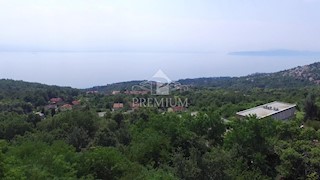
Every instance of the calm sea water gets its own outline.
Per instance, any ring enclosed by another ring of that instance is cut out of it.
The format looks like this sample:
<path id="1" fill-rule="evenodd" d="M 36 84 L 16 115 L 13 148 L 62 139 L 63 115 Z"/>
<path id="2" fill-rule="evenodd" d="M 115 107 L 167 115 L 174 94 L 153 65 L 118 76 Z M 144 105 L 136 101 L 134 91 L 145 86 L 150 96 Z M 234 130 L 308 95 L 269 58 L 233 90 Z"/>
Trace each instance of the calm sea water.
<path id="1" fill-rule="evenodd" d="M 313 57 L 255 57 L 231 56 L 221 53 L 125 53 L 24 53 L 2 52 L 0 55 L 0 78 L 5 78 L 50 84 L 76 87 L 83 88 L 99 85 L 103 85 L 116 82 L 134 80 L 142 80 L 149 79 L 160 69 L 166 73 L 172 80 L 187 78 L 223 76 L 240 76 L 250 74 L 257 72 L 274 72 L 294 67 L 296 66 L 309 64 L 320 60 Z"/>

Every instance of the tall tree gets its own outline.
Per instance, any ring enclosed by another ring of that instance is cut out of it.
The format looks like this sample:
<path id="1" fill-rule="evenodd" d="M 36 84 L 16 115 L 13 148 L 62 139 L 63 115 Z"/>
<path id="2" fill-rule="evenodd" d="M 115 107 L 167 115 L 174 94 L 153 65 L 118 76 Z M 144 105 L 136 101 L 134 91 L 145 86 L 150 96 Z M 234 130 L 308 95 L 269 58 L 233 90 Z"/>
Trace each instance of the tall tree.
<path id="1" fill-rule="evenodd" d="M 319 109 L 315 102 L 316 102 L 316 96 L 313 94 L 308 94 L 308 95 L 305 101 L 304 106 L 305 115 L 304 119 L 305 121 L 308 120 L 314 120 L 318 119 Z"/>

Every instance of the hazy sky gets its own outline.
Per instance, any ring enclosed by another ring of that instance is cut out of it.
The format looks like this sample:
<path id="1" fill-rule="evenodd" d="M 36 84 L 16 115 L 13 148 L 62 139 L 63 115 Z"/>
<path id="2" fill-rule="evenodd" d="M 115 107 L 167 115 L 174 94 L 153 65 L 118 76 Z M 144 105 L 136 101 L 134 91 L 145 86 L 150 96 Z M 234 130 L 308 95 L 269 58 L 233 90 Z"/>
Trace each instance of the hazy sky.
<path id="1" fill-rule="evenodd" d="M 0 0 L 0 78 L 9 78 L 40 82 L 49 84 L 66 85 L 77 87 L 84 87 L 134 79 L 148 79 L 159 69 L 163 69 L 173 79 L 192 77 L 215 76 L 238 76 L 262 71 L 270 72 L 318 61 L 320 57 L 320 0 L 195 0 L 21 0 Z"/>

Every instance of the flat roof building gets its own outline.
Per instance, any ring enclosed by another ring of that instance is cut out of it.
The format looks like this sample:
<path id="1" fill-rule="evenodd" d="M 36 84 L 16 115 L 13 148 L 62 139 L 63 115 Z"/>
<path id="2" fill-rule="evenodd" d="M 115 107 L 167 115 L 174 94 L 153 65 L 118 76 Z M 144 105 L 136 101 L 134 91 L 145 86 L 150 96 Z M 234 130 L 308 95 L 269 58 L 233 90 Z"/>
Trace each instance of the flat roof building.
<path id="1" fill-rule="evenodd" d="M 252 116 L 255 115 L 258 119 L 262 119 L 267 117 L 271 117 L 275 119 L 281 120 L 285 120 L 290 118 L 294 116 L 296 109 L 296 104 L 292 104 L 281 102 L 276 101 L 270 103 L 259 106 L 249 109 L 235 113 L 239 116 L 242 117 Z"/>

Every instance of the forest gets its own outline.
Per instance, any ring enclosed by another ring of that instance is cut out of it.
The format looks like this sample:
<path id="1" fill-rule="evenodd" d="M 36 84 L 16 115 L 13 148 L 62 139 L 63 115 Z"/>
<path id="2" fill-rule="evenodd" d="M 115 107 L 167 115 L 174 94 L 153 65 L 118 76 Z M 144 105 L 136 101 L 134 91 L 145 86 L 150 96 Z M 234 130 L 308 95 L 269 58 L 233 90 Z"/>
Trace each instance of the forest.
<path id="1" fill-rule="evenodd" d="M 238 89 L 234 87 L 195 86 L 184 92 L 175 92 L 170 96 L 188 98 L 190 105 L 187 110 L 180 112 L 169 112 L 155 108 L 140 108 L 130 112 L 129 102 L 135 96 L 124 94 L 111 95 L 107 93 L 87 93 L 83 90 L 18 81 L 6 80 L 0 80 L 0 179 L 131 179 L 205 179 L 306 179 L 315 180 L 320 178 L 320 101 L 319 97 L 320 93 L 318 86 L 274 87 L 262 87 L 244 88 Z M 272 101 L 280 101 L 298 104 L 295 117 L 286 121 L 275 120 L 270 118 L 258 119 L 254 116 L 239 120 L 235 115 L 236 112 Z M 49 110 L 45 108 L 52 98 L 62 98 L 66 104 L 78 100 L 81 104 L 71 110 Z M 117 102 L 124 103 L 124 109 L 116 111 L 112 110 L 112 105 Z M 36 112 L 42 113 L 45 117 L 40 117 Z M 102 117 L 97 114 L 101 112 L 105 112 Z M 150 95 L 140 95 L 144 97 Z"/>

